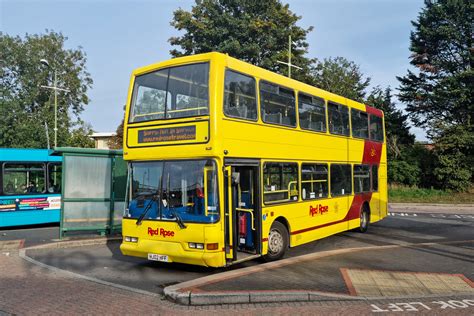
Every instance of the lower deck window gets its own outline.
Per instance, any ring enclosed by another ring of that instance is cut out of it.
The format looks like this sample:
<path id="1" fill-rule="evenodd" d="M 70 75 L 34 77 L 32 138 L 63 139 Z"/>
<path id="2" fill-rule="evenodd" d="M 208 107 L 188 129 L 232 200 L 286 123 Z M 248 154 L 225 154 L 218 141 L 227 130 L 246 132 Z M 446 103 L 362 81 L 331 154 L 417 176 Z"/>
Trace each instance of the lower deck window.
<path id="1" fill-rule="evenodd" d="M 15 163 L 4 163 L 3 186 L 3 193 L 8 195 L 27 194 L 35 194 L 46 193 L 45 172 L 45 165 L 41 163 L 23 163 L 19 164 Z"/>
<path id="2" fill-rule="evenodd" d="M 351 169 L 351 165 L 347 164 L 331 164 L 330 170 L 331 184 L 331 195 L 334 196 L 350 195 L 352 192 L 352 184 Z"/>
<path id="3" fill-rule="evenodd" d="M 302 164 L 301 173 L 301 178 L 302 196 L 303 200 L 322 198 L 328 197 L 328 169 L 327 164 Z"/>
<path id="4" fill-rule="evenodd" d="M 354 165 L 354 192 L 356 193 L 369 192 L 370 190 L 370 166 L 368 165 Z"/>
<path id="5" fill-rule="evenodd" d="M 372 182 L 372 191 L 378 191 L 378 166 L 376 165 L 372 165 L 372 172 L 371 176 Z"/>
<path id="6" fill-rule="evenodd" d="M 294 201 L 298 201 L 298 167 L 296 163 L 265 163 L 263 172 L 264 184 L 264 202 L 267 203 L 277 202 Z"/>

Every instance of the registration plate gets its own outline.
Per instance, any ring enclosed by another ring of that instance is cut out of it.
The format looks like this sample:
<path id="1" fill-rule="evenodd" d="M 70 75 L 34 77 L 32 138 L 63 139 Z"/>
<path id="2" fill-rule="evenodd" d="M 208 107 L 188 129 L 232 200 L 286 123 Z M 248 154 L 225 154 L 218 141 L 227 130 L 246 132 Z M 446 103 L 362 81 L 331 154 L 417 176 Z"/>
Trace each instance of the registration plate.
<path id="1" fill-rule="evenodd" d="M 169 262 L 169 259 L 167 255 L 162 255 L 158 254 L 148 253 L 148 260 L 164 262 Z"/>

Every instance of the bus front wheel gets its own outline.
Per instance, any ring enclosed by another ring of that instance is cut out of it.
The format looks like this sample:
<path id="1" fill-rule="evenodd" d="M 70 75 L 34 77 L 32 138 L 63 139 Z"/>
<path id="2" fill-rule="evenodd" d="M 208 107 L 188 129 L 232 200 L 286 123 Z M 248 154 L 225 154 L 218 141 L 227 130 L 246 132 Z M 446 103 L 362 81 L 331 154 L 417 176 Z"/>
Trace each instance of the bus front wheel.
<path id="1" fill-rule="evenodd" d="M 368 230 L 370 219 L 370 213 L 369 208 L 367 204 L 364 204 L 360 214 L 360 226 L 358 229 L 359 232 L 364 233 Z"/>
<path id="2" fill-rule="evenodd" d="M 272 225 L 269 233 L 268 240 L 268 252 L 264 257 L 265 261 L 272 261 L 277 260 L 283 257 L 288 247 L 289 242 L 289 238 L 287 229 L 281 222 L 275 221 Z"/>

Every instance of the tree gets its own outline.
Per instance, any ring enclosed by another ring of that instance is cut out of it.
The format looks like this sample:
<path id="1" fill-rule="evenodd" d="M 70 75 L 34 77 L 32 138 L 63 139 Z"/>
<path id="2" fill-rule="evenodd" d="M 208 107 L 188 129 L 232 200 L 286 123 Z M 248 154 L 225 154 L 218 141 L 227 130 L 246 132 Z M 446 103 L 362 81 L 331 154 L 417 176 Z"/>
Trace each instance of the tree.
<path id="1" fill-rule="evenodd" d="M 438 182 L 439 187 L 446 189 L 457 191 L 467 191 L 472 183 L 472 178 L 474 174 L 474 133 L 469 132 L 463 125 L 441 124 L 436 126 L 438 132 L 434 139 L 435 143 L 434 153 L 436 157 L 437 161 L 433 172 Z"/>
<path id="2" fill-rule="evenodd" d="M 94 140 L 90 137 L 94 131 L 92 129 L 91 125 L 81 121 L 75 125 L 78 126 L 72 130 L 69 136 L 68 145 L 73 147 L 90 148 L 94 148 L 95 146 Z"/>
<path id="3" fill-rule="evenodd" d="M 182 48 L 170 50 L 171 55 L 176 57 L 186 55 L 215 51 L 227 53 L 231 56 L 251 63 L 269 70 L 284 74 L 288 74 L 288 67 L 278 63 L 277 61 L 286 61 L 288 57 L 288 40 L 290 35 L 294 43 L 292 49 L 292 62 L 303 70 L 292 70 L 293 77 L 304 82 L 311 83 L 309 72 L 311 61 L 306 56 L 308 45 L 306 41 L 306 36 L 313 28 L 303 29 L 295 24 L 301 18 L 290 11 L 288 4 L 283 4 L 278 0 L 263 0 L 259 1 L 249 0 L 197 0 L 190 12 L 180 9 L 175 11 L 171 25 L 180 31 L 186 32 L 181 36 L 169 38 L 170 44 Z"/>
<path id="4" fill-rule="evenodd" d="M 121 122 L 119 125 L 116 130 L 116 135 L 110 138 L 108 142 L 108 145 L 110 149 L 122 149 L 123 147 L 124 124 L 124 119 L 123 118 Z"/>
<path id="5" fill-rule="evenodd" d="M 411 114 L 411 119 L 416 126 L 427 128 L 431 136 L 435 122 L 440 121 L 472 126 L 472 122 L 474 110 L 473 97 L 473 89 L 474 75 L 472 67 L 474 63 L 472 28 L 474 8 L 469 0 L 425 0 L 425 5 L 418 17 L 417 21 L 412 21 L 415 30 L 411 32 L 410 38 L 411 42 L 410 49 L 412 53 L 410 63 L 418 69 L 417 74 L 409 70 L 406 76 L 396 78 L 401 82 L 399 99 L 407 104 L 406 111 Z"/>
<path id="6" fill-rule="evenodd" d="M 408 114 L 404 114 L 402 110 L 398 109 L 393 101 L 392 92 L 391 88 L 389 86 L 384 90 L 377 86 L 372 89 L 372 90 L 366 101 L 368 105 L 378 108 L 384 112 L 385 129 L 388 145 L 396 143 L 398 146 L 403 145 L 413 145 L 416 137 L 410 131 L 408 116 Z"/>
<path id="7" fill-rule="evenodd" d="M 363 102 L 366 94 L 366 90 L 370 83 L 370 77 L 365 78 L 357 64 L 342 57 L 336 57 L 334 58 L 329 58 L 322 61 L 315 61 L 311 68 L 312 82 L 315 86 L 320 88 L 359 102 Z"/>
<path id="8" fill-rule="evenodd" d="M 417 21 L 412 22 L 415 29 L 411 34 L 411 64 L 417 68 L 416 73 L 409 70 L 405 77 L 397 77 L 400 82 L 400 100 L 407 104 L 406 111 L 411 114 L 411 119 L 416 126 L 427 128 L 428 136 L 435 141 L 435 151 L 437 162 L 434 172 L 440 186 L 442 189 L 466 190 L 474 174 L 473 164 L 466 164 L 466 159 L 472 162 L 472 147 L 464 145 L 472 142 L 474 111 L 474 74 L 473 70 L 474 62 L 474 56 L 472 30 L 474 12 L 474 7 L 469 0 L 425 0 L 425 5 L 418 17 Z"/>
<path id="9" fill-rule="evenodd" d="M 41 88 L 42 85 L 52 85 L 54 70 L 57 70 L 58 86 L 69 89 L 69 92 L 58 91 L 58 146 L 72 146 L 70 134 L 76 125 L 80 123 L 79 116 L 89 101 L 86 90 L 92 86 L 92 79 L 86 69 L 86 57 L 81 48 L 73 49 L 66 49 L 64 45 L 67 38 L 60 33 L 46 31 L 46 35 L 27 35 L 23 38 L 18 36 L 13 37 L 0 32 L 0 96 L 0 147 L 18 147 L 41 148 L 47 147 L 47 135 L 52 140 L 54 136 L 54 100 L 50 89 Z M 51 68 L 46 67 L 39 62 L 43 58 L 47 59 Z"/>

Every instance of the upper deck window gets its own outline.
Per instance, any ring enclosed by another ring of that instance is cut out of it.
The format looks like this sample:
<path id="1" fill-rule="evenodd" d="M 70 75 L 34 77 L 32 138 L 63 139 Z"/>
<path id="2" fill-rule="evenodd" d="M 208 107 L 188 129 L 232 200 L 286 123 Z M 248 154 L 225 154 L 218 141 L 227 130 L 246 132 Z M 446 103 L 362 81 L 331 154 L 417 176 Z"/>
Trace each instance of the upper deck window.
<path id="1" fill-rule="evenodd" d="M 384 139 L 383 126 L 382 118 L 371 114 L 370 117 L 370 139 L 376 141 L 383 142 Z"/>
<path id="2" fill-rule="evenodd" d="M 328 102 L 329 127 L 330 134 L 335 134 L 340 135 L 349 136 L 350 132 L 349 127 L 349 111 L 347 107 L 343 105 L 331 102 Z"/>
<path id="3" fill-rule="evenodd" d="M 167 68 L 136 77 L 134 87 L 129 122 L 132 123 L 148 121 L 207 115 L 209 114 L 208 90 L 209 74 L 209 63 L 194 64 Z"/>
<path id="4" fill-rule="evenodd" d="M 367 113 L 354 109 L 351 110 L 352 133 L 353 137 L 367 139 L 369 138 L 369 132 L 368 117 Z"/>
<path id="5" fill-rule="evenodd" d="M 317 97 L 311 96 L 305 94 L 299 93 L 298 97 L 299 101 L 299 119 L 301 128 L 321 132 L 326 132 L 326 122 L 325 103 L 323 99 Z"/>
<path id="6" fill-rule="evenodd" d="M 272 124 L 291 126 L 296 126 L 296 117 L 295 94 L 293 90 L 281 87 L 277 85 L 266 82 L 260 81 L 260 92 L 261 114 L 264 122 Z"/>
<path id="7" fill-rule="evenodd" d="M 244 75 L 227 69 L 225 74 L 224 97 L 224 112 L 226 116 L 252 120 L 257 120 L 257 109 L 255 79 L 249 76 Z"/>

